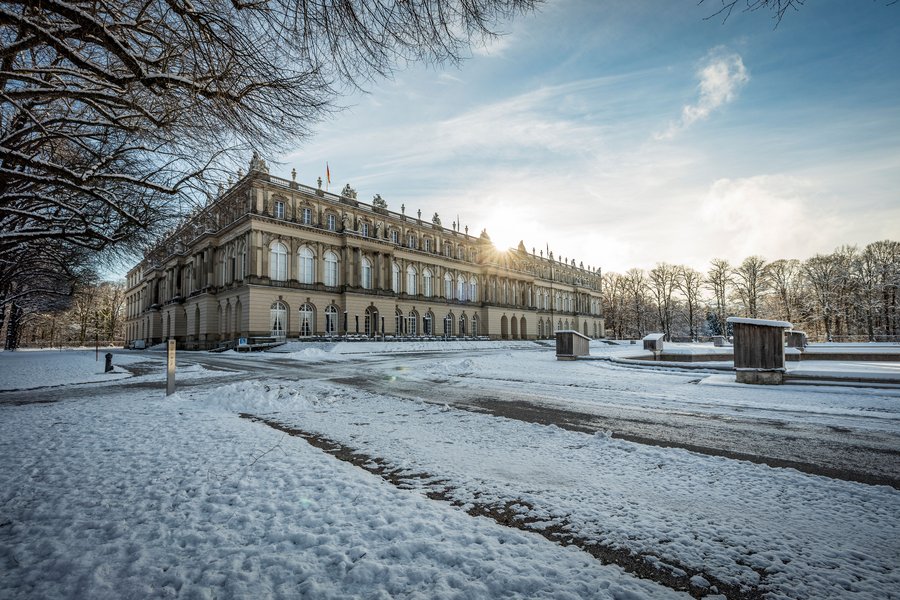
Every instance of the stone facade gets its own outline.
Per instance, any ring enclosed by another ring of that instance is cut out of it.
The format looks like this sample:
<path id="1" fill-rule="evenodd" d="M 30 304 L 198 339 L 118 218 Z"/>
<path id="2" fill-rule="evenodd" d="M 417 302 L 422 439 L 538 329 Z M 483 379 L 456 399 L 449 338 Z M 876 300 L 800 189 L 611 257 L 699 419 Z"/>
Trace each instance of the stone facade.
<path id="1" fill-rule="evenodd" d="M 349 185 L 338 195 L 270 176 L 264 162 L 254 156 L 249 173 L 179 227 L 129 272 L 127 280 L 127 341 L 143 340 L 148 346 L 173 337 L 183 349 L 210 349 L 243 338 L 254 339 L 352 335 L 484 337 L 495 339 L 551 338 L 556 329 L 573 329 L 591 337 L 603 337 L 600 272 L 528 252 L 520 242 L 518 249 L 496 250 L 486 232 L 478 236 L 442 226 L 437 213 L 429 220 L 388 210 L 386 202 L 377 195 L 371 206 L 358 201 Z"/>

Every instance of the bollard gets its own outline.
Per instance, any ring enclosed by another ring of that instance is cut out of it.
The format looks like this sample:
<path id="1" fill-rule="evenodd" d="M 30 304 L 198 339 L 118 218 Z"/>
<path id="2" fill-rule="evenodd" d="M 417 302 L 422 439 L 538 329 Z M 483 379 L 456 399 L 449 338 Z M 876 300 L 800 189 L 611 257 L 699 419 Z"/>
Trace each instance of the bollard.
<path id="1" fill-rule="evenodd" d="M 166 394 L 167 396 L 173 394 L 175 390 L 176 351 L 176 341 L 173 339 L 169 339 L 167 346 L 167 377 Z"/>
<path id="2" fill-rule="evenodd" d="M 112 361 L 113 355 L 110 353 L 106 353 L 105 356 L 105 372 L 107 373 L 112 371 L 113 369 Z"/>

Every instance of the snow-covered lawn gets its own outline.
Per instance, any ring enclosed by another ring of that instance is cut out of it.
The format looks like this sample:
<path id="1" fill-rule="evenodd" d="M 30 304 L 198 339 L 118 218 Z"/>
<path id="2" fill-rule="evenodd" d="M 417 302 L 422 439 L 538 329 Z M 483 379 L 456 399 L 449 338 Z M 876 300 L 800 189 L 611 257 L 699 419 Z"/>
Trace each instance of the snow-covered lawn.
<path id="1" fill-rule="evenodd" d="M 145 359 L 139 355 L 116 355 L 113 362 L 114 372 L 105 373 L 105 354 L 110 350 L 101 348 L 97 357 L 94 349 L 67 350 L 58 351 L 50 350 L 21 350 L 13 352 L 0 352 L 0 390 L 31 389 L 40 387 L 111 381 L 128 377 L 129 373 L 120 365 L 143 361 Z"/>
<path id="2" fill-rule="evenodd" d="M 368 356 L 336 347 L 306 347 L 278 355 L 227 355 L 262 368 L 260 361 L 334 362 L 334 372 L 426 383 L 433 392 L 418 400 L 348 388 L 317 372 L 314 378 L 266 380 L 188 387 L 165 399 L 160 388 L 99 396 L 82 395 L 51 404 L 0 405 L 0 573 L 0 596 L 55 598 L 231 597 L 420 598 L 688 598 L 685 594 L 599 562 L 585 552 L 465 512 L 473 506 L 506 506 L 534 520 L 533 529 L 561 528 L 574 539 L 636 556 L 662 573 L 690 578 L 696 595 L 722 599 L 707 583 L 717 581 L 775 598 L 892 599 L 900 588 L 900 491 L 669 448 L 655 447 L 456 409 L 443 404 L 441 390 L 449 385 L 471 389 L 566 389 L 559 403 L 585 411 L 605 403 L 636 404 L 662 413 L 686 406 L 726 417 L 747 411 L 827 425 L 862 427 L 900 439 L 900 394 L 893 391 L 802 387 L 760 388 L 736 385 L 723 374 L 688 385 L 697 376 L 631 369 L 605 362 L 559 363 L 551 351 L 500 345 L 473 358 L 456 353 L 416 359 L 411 367 L 379 366 L 386 345 L 376 343 Z M 408 474 L 405 490 L 262 423 L 238 417 L 244 412 L 327 438 Z M 635 347 L 592 345 L 592 353 L 618 355 Z M 461 506 L 425 497 L 437 490 Z"/>

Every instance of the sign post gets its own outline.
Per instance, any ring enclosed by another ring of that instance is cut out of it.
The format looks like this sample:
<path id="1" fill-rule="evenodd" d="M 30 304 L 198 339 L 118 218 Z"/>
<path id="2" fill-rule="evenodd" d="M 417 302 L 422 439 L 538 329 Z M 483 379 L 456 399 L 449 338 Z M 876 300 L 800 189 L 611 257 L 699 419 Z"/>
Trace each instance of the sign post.
<path id="1" fill-rule="evenodd" d="M 167 379 L 166 394 L 167 396 L 173 394 L 175 390 L 175 371 L 176 341 L 173 339 L 169 339 L 167 347 Z"/>

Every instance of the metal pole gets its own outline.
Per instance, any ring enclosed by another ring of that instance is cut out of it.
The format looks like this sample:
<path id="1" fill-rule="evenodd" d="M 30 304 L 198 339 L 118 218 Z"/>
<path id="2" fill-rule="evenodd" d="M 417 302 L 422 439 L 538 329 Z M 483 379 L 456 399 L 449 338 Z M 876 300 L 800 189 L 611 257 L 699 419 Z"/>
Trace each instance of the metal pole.
<path id="1" fill-rule="evenodd" d="M 175 376 L 176 364 L 175 360 L 176 356 L 176 341 L 170 338 L 168 341 L 167 352 L 167 379 L 166 394 L 167 396 L 173 394 L 175 390 Z"/>

